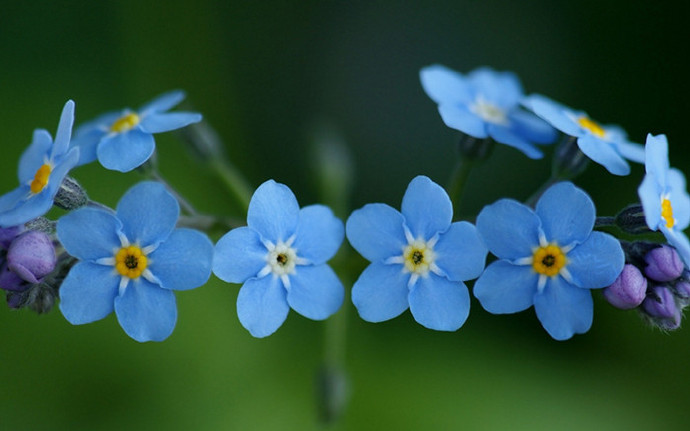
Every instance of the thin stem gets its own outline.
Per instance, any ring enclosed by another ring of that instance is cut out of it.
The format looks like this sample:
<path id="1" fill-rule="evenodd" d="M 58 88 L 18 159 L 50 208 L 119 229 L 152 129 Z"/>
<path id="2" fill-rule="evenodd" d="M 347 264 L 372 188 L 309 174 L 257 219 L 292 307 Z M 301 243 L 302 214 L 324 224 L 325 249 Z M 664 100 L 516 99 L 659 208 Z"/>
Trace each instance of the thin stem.
<path id="1" fill-rule="evenodd" d="M 530 207 L 534 207 L 536 203 L 544 192 L 550 187 L 561 179 L 555 175 L 551 175 L 549 179 L 542 184 L 525 202 L 526 205 Z"/>
<path id="2" fill-rule="evenodd" d="M 450 178 L 448 189 L 449 196 L 451 197 L 453 204 L 453 210 L 456 218 L 460 213 L 460 206 L 463 191 L 471 170 L 474 164 L 473 160 L 463 157 L 459 157 Z"/>
<path id="3" fill-rule="evenodd" d="M 193 216 L 197 214 L 196 210 L 186 198 L 185 198 L 174 188 L 165 180 L 157 169 L 153 169 L 150 173 L 150 176 L 157 181 L 161 182 L 166 188 L 176 199 L 180 205 L 183 211 L 184 211 L 188 214 Z"/>
<path id="4" fill-rule="evenodd" d="M 240 173 L 230 162 L 222 158 L 213 158 L 209 160 L 209 165 L 215 173 L 219 176 L 223 183 L 240 205 L 245 212 L 248 208 L 252 194 L 252 190 L 245 178 Z"/>

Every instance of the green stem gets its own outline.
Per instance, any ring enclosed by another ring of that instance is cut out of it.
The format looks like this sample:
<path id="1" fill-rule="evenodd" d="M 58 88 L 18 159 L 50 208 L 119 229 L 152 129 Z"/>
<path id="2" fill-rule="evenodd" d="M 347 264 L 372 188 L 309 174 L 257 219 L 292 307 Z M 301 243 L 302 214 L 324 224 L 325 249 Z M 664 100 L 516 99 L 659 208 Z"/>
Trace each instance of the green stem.
<path id="1" fill-rule="evenodd" d="M 183 211 L 184 211 L 188 214 L 193 216 L 197 214 L 196 210 L 187 199 L 182 196 L 175 188 L 171 186 L 167 180 L 165 180 L 157 169 L 153 169 L 150 173 L 150 176 L 157 181 L 161 182 L 171 194 L 175 197 Z"/>
<path id="2" fill-rule="evenodd" d="M 448 189 L 449 196 L 450 196 L 453 203 L 453 209 L 455 217 L 459 217 L 461 200 L 463 191 L 471 170 L 474 164 L 473 160 L 463 157 L 459 157 L 450 178 Z"/>
<path id="3" fill-rule="evenodd" d="M 226 160 L 221 158 L 213 158 L 209 160 L 209 165 L 212 169 L 220 178 L 229 191 L 240 205 L 245 213 L 247 209 L 252 196 L 252 189 L 246 180 L 235 167 Z"/>

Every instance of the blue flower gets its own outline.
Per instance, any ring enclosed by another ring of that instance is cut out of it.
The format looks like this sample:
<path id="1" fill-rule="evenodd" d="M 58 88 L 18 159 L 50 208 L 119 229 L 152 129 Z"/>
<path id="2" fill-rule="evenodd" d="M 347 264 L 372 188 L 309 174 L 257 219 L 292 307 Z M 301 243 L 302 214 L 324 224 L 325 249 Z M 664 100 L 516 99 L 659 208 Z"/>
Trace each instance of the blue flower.
<path id="1" fill-rule="evenodd" d="M 484 267 L 487 250 L 475 227 L 467 222 L 452 222 L 452 204 L 445 190 L 425 176 L 418 176 L 411 181 L 404 195 L 400 212 L 387 205 L 379 203 L 368 204 L 351 214 L 346 224 L 347 238 L 355 249 L 371 263 L 361 274 L 352 289 L 352 300 L 362 318 L 373 323 L 391 319 L 403 313 L 408 307 L 417 322 L 430 329 L 452 331 L 459 329 L 465 322 L 469 313 L 470 301 L 468 290 L 463 281 L 479 277 Z"/>
<path id="2" fill-rule="evenodd" d="M 521 109 L 520 103 L 523 96 L 523 90 L 517 77 L 509 72 L 497 72 L 487 68 L 480 68 L 465 76 L 440 65 L 432 65 L 421 70 L 420 75 L 422 86 L 429 97 L 439 105 L 438 109 L 445 124 L 450 127 L 473 137 L 483 139 L 489 137 L 498 142 L 516 148 L 532 159 L 544 157 L 542 153 L 534 144 L 548 144 L 553 142 L 557 135 L 556 131 L 543 121 L 532 114 Z"/>
<path id="3" fill-rule="evenodd" d="M 67 320 L 74 325 L 88 323 L 102 319 L 114 311 L 121 326 L 129 336 L 138 341 L 162 341 L 171 334 L 176 323 L 177 313 L 174 290 L 188 290 L 204 284 L 210 278 L 213 246 L 205 235 L 197 231 L 184 228 L 175 228 L 179 214 L 179 204 L 161 183 L 142 182 L 130 189 L 120 200 L 115 212 L 87 207 L 76 210 L 58 219 L 56 235 L 68 253 L 80 260 L 71 269 L 60 288 L 60 309 Z"/>
<path id="4" fill-rule="evenodd" d="M 326 262 L 335 255 L 343 240 L 344 234 L 343 223 L 335 217 L 330 209 L 322 205 L 313 205 L 300 208 L 295 196 L 287 186 L 269 180 L 262 184 L 255 192 L 250 202 L 247 217 L 247 226 L 234 229 L 223 236 L 216 245 L 212 271 L 222 280 L 233 283 L 243 283 L 237 299 L 237 312 L 241 323 L 254 337 L 265 337 L 276 331 L 286 319 L 290 308 L 310 319 L 323 320 L 335 313 L 341 306 L 344 296 L 344 287 L 334 272 Z"/>
<path id="5" fill-rule="evenodd" d="M 686 265 L 690 268 L 690 242 L 683 232 L 690 223 L 690 197 L 686 190 L 686 181 L 683 173 L 678 170 L 669 167 L 667 138 L 664 134 L 655 136 L 648 134 L 645 149 L 646 158 L 645 162 L 646 174 L 638 190 L 638 194 L 643 207 L 646 223 L 651 230 L 660 230 L 672 246 L 676 248 Z"/>
<path id="6" fill-rule="evenodd" d="M 571 109 L 541 95 L 531 95 L 525 99 L 524 105 L 532 110 L 536 114 L 567 135 L 577 138 L 577 144 L 580 150 L 590 159 L 603 166 L 611 173 L 615 175 L 628 175 L 631 169 L 625 159 L 644 164 L 644 148 L 639 144 L 628 142 L 626 132 L 620 127 L 611 125 L 603 126 L 593 120 L 584 112 Z"/>
<path id="7" fill-rule="evenodd" d="M 53 204 L 53 200 L 57 193 L 63 180 L 71 169 L 76 165 L 79 158 L 79 149 L 69 147 L 74 117 L 74 102 L 70 100 L 65 105 L 62 111 L 54 142 L 49 132 L 40 128 L 34 131 L 32 142 L 22 155 L 19 162 L 18 173 L 20 185 L 15 189 L 0 197 L 0 227 L 6 227 L 21 225 L 48 212 Z"/>
<path id="8" fill-rule="evenodd" d="M 72 145 L 81 149 L 79 165 L 89 163 L 97 159 L 107 169 L 125 172 L 133 170 L 147 161 L 155 151 L 155 142 L 152 134 L 174 130 L 202 120 L 201 114 L 186 112 L 166 112 L 184 99 L 184 93 L 180 91 L 173 91 L 162 95 L 135 111 L 127 108 L 122 111 L 107 113 L 81 126 L 76 130 Z"/>
<path id="9" fill-rule="evenodd" d="M 494 314 L 515 313 L 534 306 L 538 318 L 548 333 L 557 340 L 565 340 L 577 333 L 584 333 L 591 327 L 593 316 L 593 303 L 589 289 L 602 288 L 612 284 L 623 269 L 624 255 L 619 242 L 608 234 L 592 231 L 595 219 L 595 207 L 588 195 L 568 181 L 551 186 L 541 197 L 534 210 L 514 200 L 502 199 L 482 209 L 477 220 L 477 227 L 489 249 L 499 259 L 488 266 L 474 286 L 474 294 L 486 310 Z"/>

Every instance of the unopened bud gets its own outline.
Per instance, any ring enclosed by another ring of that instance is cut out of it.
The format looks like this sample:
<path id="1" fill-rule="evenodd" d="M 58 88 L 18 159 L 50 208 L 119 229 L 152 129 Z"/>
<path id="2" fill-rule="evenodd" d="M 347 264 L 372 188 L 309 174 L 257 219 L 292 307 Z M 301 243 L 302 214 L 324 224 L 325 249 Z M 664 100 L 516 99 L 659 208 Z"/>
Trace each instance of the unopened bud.
<path id="1" fill-rule="evenodd" d="M 9 269 L 17 274 L 23 279 L 31 283 L 38 283 L 43 277 L 52 272 L 56 264 L 56 255 L 53 243 L 51 239 L 47 234 L 37 231 L 27 231 L 16 238 L 11 244 L 7 254 L 7 265 Z"/>
<path id="2" fill-rule="evenodd" d="M 670 330 L 674 330 L 680 327 L 681 319 L 681 311 L 671 290 L 666 286 L 654 286 L 643 302 L 641 308 L 643 312 L 649 319 L 651 323 L 663 329 Z"/>
<path id="3" fill-rule="evenodd" d="M 647 265 L 644 269 L 645 275 L 651 279 L 660 282 L 668 282 L 677 279 L 682 275 L 684 268 L 681 258 L 673 247 L 666 245 L 662 245 L 651 250 L 645 255 L 644 259 Z"/>
<path id="4" fill-rule="evenodd" d="M 610 304 L 619 309 L 631 309 L 640 305 L 645 298 L 647 287 L 647 280 L 643 275 L 638 268 L 631 264 L 626 264 L 617 279 L 610 286 L 603 289 L 603 295 Z"/>

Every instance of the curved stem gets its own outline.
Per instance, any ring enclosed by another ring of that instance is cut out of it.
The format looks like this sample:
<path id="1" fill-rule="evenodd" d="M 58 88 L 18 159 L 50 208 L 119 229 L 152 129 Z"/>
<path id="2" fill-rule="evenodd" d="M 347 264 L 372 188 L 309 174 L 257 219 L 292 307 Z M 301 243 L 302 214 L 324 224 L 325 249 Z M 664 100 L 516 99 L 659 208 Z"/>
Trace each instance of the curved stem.
<path id="1" fill-rule="evenodd" d="M 473 160 L 462 157 L 461 156 L 457 161 L 453 171 L 451 175 L 447 189 L 450 197 L 453 203 L 453 212 L 456 218 L 460 213 L 460 206 L 462 194 L 473 164 Z"/>
<path id="2" fill-rule="evenodd" d="M 246 213 L 252 196 L 252 189 L 246 180 L 234 166 L 224 159 L 218 158 L 213 158 L 209 160 L 209 165 L 215 173 L 219 176 L 223 183 Z"/>

